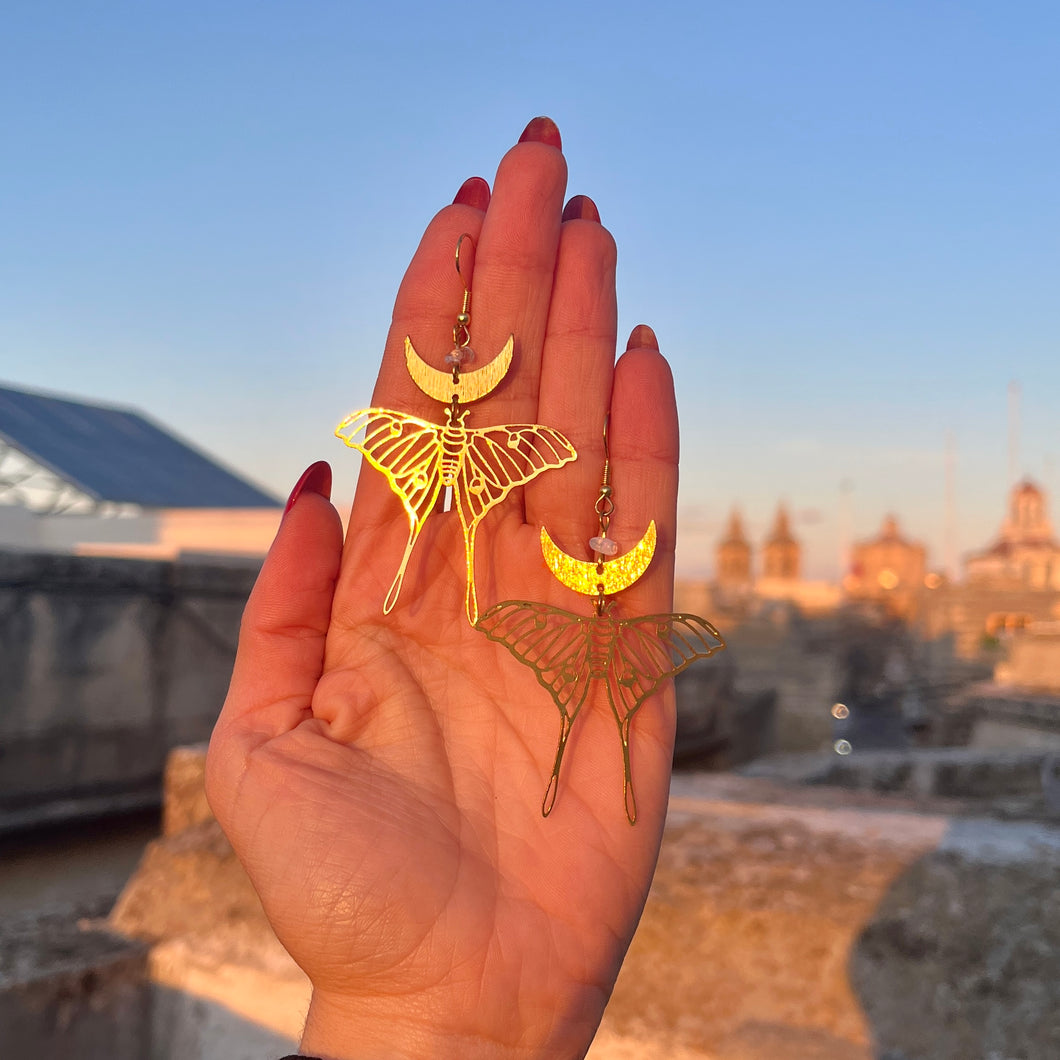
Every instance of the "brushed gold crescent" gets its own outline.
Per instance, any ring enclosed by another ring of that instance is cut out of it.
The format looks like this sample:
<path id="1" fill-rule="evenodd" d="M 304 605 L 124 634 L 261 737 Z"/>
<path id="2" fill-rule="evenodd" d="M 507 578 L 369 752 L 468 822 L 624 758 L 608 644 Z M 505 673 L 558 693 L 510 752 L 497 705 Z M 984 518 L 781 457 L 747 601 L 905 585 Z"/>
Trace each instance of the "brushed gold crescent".
<path id="1" fill-rule="evenodd" d="M 541 541 L 542 553 L 546 564 L 557 579 L 567 587 L 584 595 L 595 596 L 602 592 L 606 595 L 612 595 L 629 587 L 644 573 L 653 558 L 657 539 L 656 524 L 652 519 L 644 536 L 633 548 L 623 555 L 603 562 L 601 573 L 596 562 L 579 560 L 565 553 L 554 544 L 545 527 L 541 527 Z"/>
<path id="2" fill-rule="evenodd" d="M 405 340 L 405 352 L 407 368 L 411 377 L 420 390 L 432 398 L 449 404 L 454 397 L 463 404 L 480 399 L 492 391 L 506 375 L 511 363 L 513 352 L 514 336 L 510 335 L 501 352 L 488 364 L 477 370 L 460 372 L 455 382 L 452 372 L 439 370 L 425 363 L 415 350 L 408 335 Z"/>

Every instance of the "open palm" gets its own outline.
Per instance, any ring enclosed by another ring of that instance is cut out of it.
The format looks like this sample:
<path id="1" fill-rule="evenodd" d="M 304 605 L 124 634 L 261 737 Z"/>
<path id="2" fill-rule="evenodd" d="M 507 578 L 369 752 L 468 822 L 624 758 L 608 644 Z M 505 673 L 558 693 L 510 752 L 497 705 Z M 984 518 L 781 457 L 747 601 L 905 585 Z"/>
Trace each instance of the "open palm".
<path id="1" fill-rule="evenodd" d="M 623 808 L 621 743 L 605 697 L 593 691 L 573 729 L 554 811 L 544 819 L 540 809 L 560 727 L 558 712 L 530 670 L 469 625 L 464 613 L 464 541 L 455 510 L 430 516 L 412 554 L 397 605 L 385 616 L 381 608 L 407 543 L 408 519 L 384 477 L 364 467 L 345 543 L 319 474 L 288 511 L 247 607 L 231 689 L 211 744 L 207 774 L 210 801 L 258 891 L 277 934 L 314 984 L 303 1050 L 332 1058 L 440 1056 L 581 1056 L 589 1046 L 646 898 L 662 832 L 674 730 L 672 691 L 650 698 L 637 715 L 631 744 L 640 820 L 631 828 Z M 671 377 L 648 328 L 638 328 L 616 366 L 615 245 L 586 200 L 574 199 L 563 214 L 566 167 L 552 123 L 537 118 L 500 165 L 491 199 L 482 183 L 433 218 L 403 280 L 372 404 L 442 423 L 442 408 L 415 387 L 404 366 L 405 335 L 436 365 L 447 351 L 463 288 L 452 262 L 462 232 L 475 241 L 471 338 L 481 368 L 515 334 L 513 367 L 496 391 L 468 408 L 468 427 L 537 422 L 561 431 L 578 451 L 578 460 L 539 476 L 488 513 L 478 527 L 476 582 L 481 609 L 507 599 L 538 601 L 587 615 L 592 603 L 558 584 L 540 560 L 540 526 L 567 552 L 585 557 L 603 461 L 603 425 L 607 410 L 616 507 L 611 533 L 625 552 L 656 519 L 659 547 L 648 574 L 617 599 L 623 617 L 670 610 L 677 479 L 677 427 Z"/>

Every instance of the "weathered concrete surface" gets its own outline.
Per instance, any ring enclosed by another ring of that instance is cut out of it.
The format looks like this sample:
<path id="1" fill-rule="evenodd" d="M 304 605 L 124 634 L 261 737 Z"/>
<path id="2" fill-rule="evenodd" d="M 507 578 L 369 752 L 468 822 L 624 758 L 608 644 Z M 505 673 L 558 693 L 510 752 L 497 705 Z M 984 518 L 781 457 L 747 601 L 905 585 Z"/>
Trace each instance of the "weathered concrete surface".
<path id="1" fill-rule="evenodd" d="M 136 1060 L 149 1056 L 150 1021 L 145 947 L 98 928 L 82 927 L 65 916 L 46 916 L 4 921 L 0 928 L 0 1056 L 31 1057 L 37 1060 Z"/>
<path id="2" fill-rule="evenodd" d="M 677 675 L 675 682 L 677 721 L 674 761 L 706 769 L 729 769 L 774 751 L 777 696 L 771 689 L 740 693 L 736 688 L 736 670 L 726 653 L 707 660 L 699 660 Z"/>
<path id="3" fill-rule="evenodd" d="M 666 834 L 649 902 L 605 1016 L 605 1031 L 621 1036 L 655 1039 L 660 1057 L 680 1048 L 692 1055 L 720 1060 L 762 1060 L 766 1058 L 868 1060 L 873 1056 L 871 1029 L 850 983 L 846 967 L 858 936 L 898 873 L 939 842 L 946 828 L 945 818 L 875 811 L 731 801 L 739 784 L 692 776 L 675 778 Z"/>
<path id="4" fill-rule="evenodd" d="M 228 686 L 241 613 L 256 573 L 254 566 L 235 562 L 230 566 L 7 552 L 0 552 L 0 791 L 0 831 L 67 817 L 159 804 L 161 771 L 170 747 L 207 738 Z"/>
<path id="5" fill-rule="evenodd" d="M 97 918 L 106 916 L 157 828 L 157 816 L 143 813 L 132 819 L 100 821 L 0 837 L 0 1058 L 25 1056 L 85 1060 L 144 1060 L 148 1057 L 149 991 L 146 981 L 146 947 L 102 930 Z"/>
<path id="6" fill-rule="evenodd" d="M 177 990 L 153 984 L 151 988 L 151 1041 L 149 1054 L 126 1057 L 100 1057 L 99 1060 L 270 1060 L 293 1053 L 297 1047 L 293 1037 L 278 1034 L 252 1021 L 238 1017 L 229 1007 L 209 1001 L 187 990 Z"/>
<path id="7" fill-rule="evenodd" d="M 1060 1056 L 1060 831 L 1029 825 L 955 820 L 937 850 L 914 863 L 893 884 L 860 937 L 851 961 L 851 979 L 879 1042 L 909 1060 L 960 1060 L 995 1057 L 1039 1060 Z"/>
<path id="8" fill-rule="evenodd" d="M 1060 806 L 1050 786 L 1050 766 L 1056 754 L 1045 750 L 985 750 L 980 748 L 960 747 L 857 752 L 845 757 L 830 753 L 782 755 L 761 759 L 739 770 L 742 776 L 805 785 L 822 785 L 901 796 L 907 800 L 910 808 L 935 812 L 1060 822 Z"/>
<path id="9" fill-rule="evenodd" d="M 1060 830 L 1043 825 L 909 812 L 913 802 L 861 791 L 789 786 L 730 775 L 694 774 L 674 777 L 667 831 L 648 905 L 590 1055 L 591 1060 L 861 1060 L 886 1056 L 908 1060 L 1054 1060 L 1060 1053 L 1060 911 L 1055 891 L 1060 875 Z M 191 823 L 154 844 L 115 910 L 112 925 L 154 943 L 148 965 L 154 982 L 191 1000 L 182 1011 L 190 1048 L 183 1060 L 213 1060 L 219 1040 L 245 1044 L 248 1021 L 282 1038 L 297 1036 L 308 997 L 308 984 L 272 936 L 253 891 L 213 820 L 204 819 L 193 775 L 202 755 L 187 752 L 175 771 L 173 819 Z"/>
<path id="10" fill-rule="evenodd" d="M 164 778 L 163 834 L 167 836 L 175 835 L 193 826 L 214 820 L 212 811 L 206 797 L 203 772 L 207 743 L 175 748 L 166 762 Z"/>
<path id="11" fill-rule="evenodd" d="M 308 1005 L 310 984 L 273 935 L 256 894 L 215 820 L 197 823 L 179 834 L 164 837 L 152 844 L 109 918 L 113 929 L 151 944 L 148 973 L 155 984 L 208 1001 L 292 1041 L 298 1037 Z"/>

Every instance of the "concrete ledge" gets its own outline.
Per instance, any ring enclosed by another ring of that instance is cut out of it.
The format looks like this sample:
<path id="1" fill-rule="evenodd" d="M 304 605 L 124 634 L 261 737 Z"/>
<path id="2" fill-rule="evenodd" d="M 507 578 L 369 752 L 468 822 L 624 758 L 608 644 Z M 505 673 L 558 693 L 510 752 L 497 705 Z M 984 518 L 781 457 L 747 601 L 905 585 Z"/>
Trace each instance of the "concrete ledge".
<path id="1" fill-rule="evenodd" d="M 47 917 L 4 922 L 0 928 L 0 1040 L 4 1056 L 31 1056 L 38 1060 L 134 1058 L 147 1056 L 150 1029 L 145 947 L 97 927 L 81 926 L 64 917 Z"/>
<path id="2" fill-rule="evenodd" d="M 931 812 L 1060 822 L 1060 807 L 1053 806 L 1043 783 L 1044 766 L 1056 755 L 1048 750 L 993 750 L 961 747 L 858 752 L 846 757 L 830 753 L 780 755 L 761 759 L 741 769 L 741 776 L 788 785 L 823 785 L 902 798 L 912 807 Z"/>
<path id="3" fill-rule="evenodd" d="M 185 1007 L 187 1013 L 207 1012 L 219 1027 L 217 1009 L 229 1013 L 234 1029 L 244 1023 L 264 1029 L 289 1045 L 299 1037 L 309 1001 L 310 983 L 276 939 L 251 885 L 216 821 L 209 817 L 153 842 L 109 917 L 113 929 L 150 945 L 148 971 L 153 984 L 170 992 L 196 998 L 206 1004 L 201 1010 Z M 168 773 L 174 780 L 174 799 L 167 799 L 166 822 L 190 819 L 205 801 L 201 791 L 201 754 L 185 753 L 179 765 Z M 205 1040 L 195 1060 L 215 1056 L 214 1043 Z M 196 760 L 199 764 L 199 790 L 188 782 Z M 199 1031 L 188 1031 L 192 1038 L 201 1038 Z"/>
<path id="4" fill-rule="evenodd" d="M 666 834 L 648 903 L 589 1060 L 940 1060 L 986 1057 L 1055 1060 L 1060 1049 L 1060 831 L 1045 824 L 963 818 L 911 811 L 909 801 L 829 788 L 789 787 L 751 777 L 690 775 L 674 777 Z M 298 1035 L 310 985 L 276 941 L 243 872 L 201 799 L 202 751 L 186 750 L 171 763 L 167 818 L 173 830 L 151 847 L 115 909 L 111 925 L 151 943 L 148 971 L 174 1022 L 166 1035 L 189 1043 L 182 1060 L 242 1057 L 255 1034 L 280 1043 Z"/>

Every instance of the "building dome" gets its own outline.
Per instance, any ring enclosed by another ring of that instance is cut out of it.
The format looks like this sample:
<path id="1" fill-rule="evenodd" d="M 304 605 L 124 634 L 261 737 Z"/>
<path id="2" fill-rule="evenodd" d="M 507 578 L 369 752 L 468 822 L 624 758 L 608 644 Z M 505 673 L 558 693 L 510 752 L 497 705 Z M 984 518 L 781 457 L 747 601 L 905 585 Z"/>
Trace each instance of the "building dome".
<path id="1" fill-rule="evenodd" d="M 1046 512 L 1046 500 L 1043 491 L 1029 479 L 1025 478 L 1013 488 L 1010 494 L 1008 512 L 1001 531 L 1001 536 L 1004 541 L 1014 544 L 1051 543 L 1052 528 Z"/>

